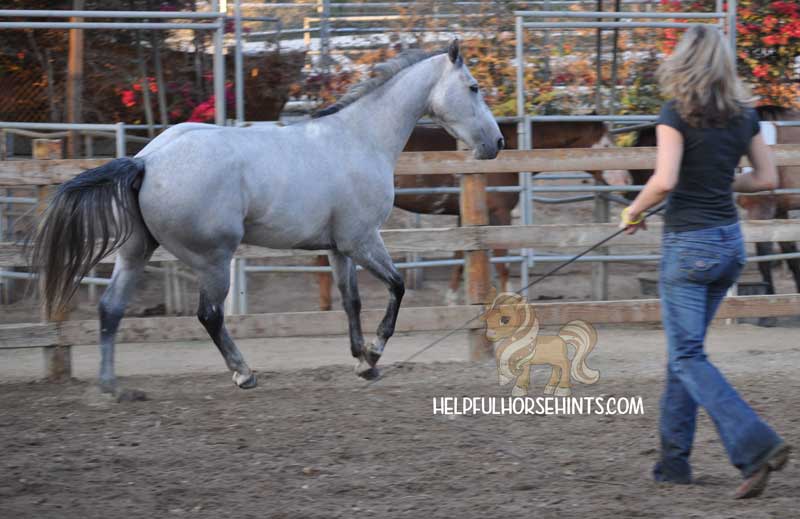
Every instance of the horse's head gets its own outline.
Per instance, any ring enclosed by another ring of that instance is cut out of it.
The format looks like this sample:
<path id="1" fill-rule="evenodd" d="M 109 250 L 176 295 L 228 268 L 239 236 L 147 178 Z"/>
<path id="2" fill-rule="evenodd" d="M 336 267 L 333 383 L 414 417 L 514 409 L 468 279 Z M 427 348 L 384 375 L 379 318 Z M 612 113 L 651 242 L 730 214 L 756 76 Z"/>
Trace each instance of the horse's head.
<path id="1" fill-rule="evenodd" d="M 600 172 L 591 172 L 593 175 L 607 185 L 614 186 L 622 186 L 631 184 L 631 176 L 627 170 L 605 170 Z M 616 146 L 611 137 L 608 131 L 608 127 L 606 127 L 606 132 L 602 135 L 601 139 L 592 146 L 592 148 L 615 148 Z"/>
<path id="2" fill-rule="evenodd" d="M 450 45 L 443 71 L 431 92 L 429 100 L 429 112 L 433 120 L 447 130 L 450 134 L 466 143 L 473 151 L 476 159 L 493 159 L 504 146 L 504 140 L 499 128 L 491 112 L 485 103 L 478 84 L 465 65 L 461 55 L 458 40 L 453 40 Z"/>

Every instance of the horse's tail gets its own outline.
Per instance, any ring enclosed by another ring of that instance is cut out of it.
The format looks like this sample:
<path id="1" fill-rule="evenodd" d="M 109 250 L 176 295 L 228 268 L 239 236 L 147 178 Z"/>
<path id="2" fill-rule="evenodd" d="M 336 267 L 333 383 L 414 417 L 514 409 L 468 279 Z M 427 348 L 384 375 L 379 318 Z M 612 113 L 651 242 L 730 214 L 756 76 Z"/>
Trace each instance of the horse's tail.
<path id="1" fill-rule="evenodd" d="M 561 328 L 558 335 L 568 344 L 576 347 L 576 352 L 571 364 L 571 377 L 584 384 L 594 384 L 599 380 L 600 372 L 589 367 L 586 363 L 586 358 L 594 348 L 597 342 L 597 334 L 595 328 L 590 324 L 582 320 L 575 320 L 569 322 Z"/>
<path id="2" fill-rule="evenodd" d="M 119 158 L 93 169 L 88 170 L 61 185 L 53 196 L 43 214 L 33 237 L 31 259 L 31 267 L 40 273 L 43 304 L 48 317 L 64 309 L 79 287 L 80 280 L 103 258 L 121 246 L 131 235 L 137 222 L 141 220 L 138 204 L 138 190 L 144 170 L 144 161 L 128 158 Z"/>

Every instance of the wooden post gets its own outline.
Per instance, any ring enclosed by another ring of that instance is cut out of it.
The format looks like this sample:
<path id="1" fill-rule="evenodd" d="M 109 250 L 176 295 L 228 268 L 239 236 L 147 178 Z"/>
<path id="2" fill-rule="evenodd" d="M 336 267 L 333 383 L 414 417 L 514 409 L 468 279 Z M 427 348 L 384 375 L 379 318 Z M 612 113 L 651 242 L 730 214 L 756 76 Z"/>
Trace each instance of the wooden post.
<path id="1" fill-rule="evenodd" d="M 84 41 L 82 29 L 69 29 L 68 71 L 66 103 L 66 117 L 68 123 L 80 123 L 82 116 L 82 101 L 84 54 Z M 77 158 L 80 146 L 77 131 L 69 131 L 68 136 L 68 157 Z M 83 10 L 85 2 L 84 0 L 73 0 L 73 10 Z M 82 22 L 84 18 L 70 17 L 71 22 Z"/>
<path id="2" fill-rule="evenodd" d="M 608 300 L 608 264 L 605 262 L 594 262 L 592 265 L 592 299 L 598 301 L 603 301 Z M 609 200 L 601 193 L 596 193 L 594 200 L 594 221 L 597 223 L 605 223 L 609 221 Z M 596 250 L 594 254 L 601 255 L 608 255 L 608 247 L 603 247 Z M 596 185 L 600 185 L 600 182 L 595 181 Z"/>
<path id="3" fill-rule="evenodd" d="M 62 344 L 54 346 L 48 346 L 43 348 L 45 367 L 46 379 L 51 382 L 64 382 L 69 380 L 71 376 L 71 349 L 70 345 Z M 37 190 L 38 204 L 37 209 L 37 213 L 41 215 L 44 211 L 47 205 L 50 189 L 46 186 L 38 186 Z M 68 311 L 58 311 L 53 315 L 48 316 L 44 310 L 42 310 L 41 317 L 43 321 L 54 321 L 59 322 L 68 320 Z"/>
<path id="4" fill-rule="evenodd" d="M 62 139 L 44 139 L 41 138 L 32 140 L 32 156 L 34 160 L 55 160 L 63 158 L 62 143 Z"/>
<path id="5" fill-rule="evenodd" d="M 489 224 L 486 189 L 487 183 L 486 176 L 482 174 L 463 174 L 461 178 L 460 212 L 462 226 L 485 226 Z M 489 253 L 486 249 L 477 251 L 465 251 L 464 255 L 465 261 L 466 286 L 467 300 L 468 304 L 485 304 L 488 296 L 490 287 L 490 270 Z M 486 338 L 483 330 L 470 330 L 469 335 L 469 352 L 470 360 L 477 361 L 493 358 L 493 349 L 491 344 Z"/>

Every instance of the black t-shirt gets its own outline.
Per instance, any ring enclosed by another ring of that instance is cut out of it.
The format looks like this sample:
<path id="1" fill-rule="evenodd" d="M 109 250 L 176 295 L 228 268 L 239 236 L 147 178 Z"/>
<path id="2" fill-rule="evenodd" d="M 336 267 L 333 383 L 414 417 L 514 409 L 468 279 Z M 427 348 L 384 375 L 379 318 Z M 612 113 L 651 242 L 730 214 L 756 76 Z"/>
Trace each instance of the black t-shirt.
<path id="1" fill-rule="evenodd" d="M 758 114 L 753 108 L 745 107 L 737 117 L 731 119 L 725 127 L 711 128 L 693 128 L 682 120 L 672 100 L 663 105 L 657 124 L 664 124 L 681 132 L 684 140 L 684 148 L 677 185 L 668 197 L 665 215 L 665 232 L 680 232 L 728 225 L 738 221 L 738 213 L 733 199 L 732 186 L 735 170 L 741 158 L 748 150 L 752 137 L 759 133 Z"/>

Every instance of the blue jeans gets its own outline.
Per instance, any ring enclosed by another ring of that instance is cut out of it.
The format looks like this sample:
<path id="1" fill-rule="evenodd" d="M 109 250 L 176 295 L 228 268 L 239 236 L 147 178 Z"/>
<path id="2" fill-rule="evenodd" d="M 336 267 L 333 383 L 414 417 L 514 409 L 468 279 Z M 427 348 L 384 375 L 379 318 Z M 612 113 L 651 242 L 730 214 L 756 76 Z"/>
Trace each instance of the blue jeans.
<path id="1" fill-rule="evenodd" d="M 660 424 L 661 458 L 654 468 L 655 480 L 688 483 L 692 480 L 689 460 L 694 436 L 698 406 L 704 407 L 714 423 L 732 464 L 747 477 L 758 469 L 769 451 L 781 442 L 780 438 L 749 406 L 708 359 L 704 350 L 706 331 L 727 291 L 736 280 L 745 264 L 746 255 L 739 223 L 693 231 L 664 233 L 659 283 L 663 323 L 668 345 L 668 360 L 665 391 L 662 398 Z"/>

